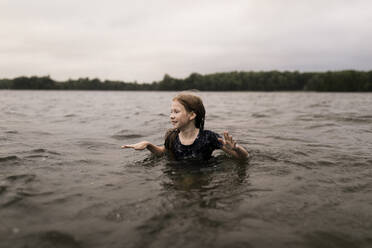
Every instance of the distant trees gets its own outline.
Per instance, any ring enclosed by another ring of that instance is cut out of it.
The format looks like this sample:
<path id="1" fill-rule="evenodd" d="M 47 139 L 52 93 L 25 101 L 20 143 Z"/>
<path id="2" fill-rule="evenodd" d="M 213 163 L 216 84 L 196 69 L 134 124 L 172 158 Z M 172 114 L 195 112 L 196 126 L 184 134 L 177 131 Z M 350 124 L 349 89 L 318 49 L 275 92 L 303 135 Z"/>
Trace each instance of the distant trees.
<path id="1" fill-rule="evenodd" d="M 54 89 L 56 88 L 55 81 L 53 80 L 48 76 L 42 77 L 38 77 L 34 76 L 32 77 L 18 77 L 12 80 L 12 81 L 9 86 L 13 89 Z"/>
<path id="2" fill-rule="evenodd" d="M 149 84 L 139 84 L 136 82 L 127 82 L 106 80 L 102 81 L 99 79 L 80 78 L 75 80 L 71 79 L 64 82 L 59 82 L 55 81 L 48 76 L 40 77 L 19 77 L 12 79 L 0 79 L 0 89 L 39 89 L 48 90 L 52 89 L 57 90 L 151 90 L 176 91 L 194 89 L 205 91 L 328 91 L 333 92 L 337 91 L 342 92 L 372 91 L 372 71 L 365 71 L 346 70 L 342 71 L 312 72 L 301 73 L 297 71 L 292 72 L 286 71 L 283 72 L 277 71 L 248 72 L 240 71 L 202 75 L 198 73 L 192 73 L 187 78 L 181 79 L 174 78 L 165 73 L 163 80 Z"/>

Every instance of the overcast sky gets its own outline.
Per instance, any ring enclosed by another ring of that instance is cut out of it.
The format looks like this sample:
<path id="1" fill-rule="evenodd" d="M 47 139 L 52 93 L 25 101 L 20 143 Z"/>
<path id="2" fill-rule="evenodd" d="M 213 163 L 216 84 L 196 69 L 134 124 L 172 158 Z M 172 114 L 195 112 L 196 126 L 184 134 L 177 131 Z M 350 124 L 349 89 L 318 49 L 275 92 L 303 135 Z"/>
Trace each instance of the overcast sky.
<path id="1" fill-rule="evenodd" d="M 282 70 L 317 71 L 350 69 L 365 70 L 372 70 L 372 1 L 368 0 L 202 0 L 195 1 L 183 0 L 29 0 L 0 0 L 0 78 L 13 78 L 18 76 L 49 75 L 55 80 L 83 77 L 129 81 L 148 82 L 161 80 L 166 73 L 174 77 L 183 78 L 194 72 L 203 74 L 232 71 Z"/>

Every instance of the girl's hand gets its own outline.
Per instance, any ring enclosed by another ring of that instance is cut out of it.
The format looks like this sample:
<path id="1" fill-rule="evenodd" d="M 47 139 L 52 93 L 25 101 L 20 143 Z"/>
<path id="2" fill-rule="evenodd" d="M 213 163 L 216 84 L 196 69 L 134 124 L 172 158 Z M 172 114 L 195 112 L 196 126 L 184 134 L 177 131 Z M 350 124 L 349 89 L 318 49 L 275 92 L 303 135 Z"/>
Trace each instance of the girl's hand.
<path id="1" fill-rule="evenodd" d="M 128 145 L 126 145 L 121 146 L 121 148 L 132 148 L 136 150 L 142 150 L 146 149 L 149 143 L 150 142 L 144 141 L 134 144 Z"/>
<path id="2" fill-rule="evenodd" d="M 249 157 L 249 153 L 245 150 L 245 148 L 239 145 L 237 145 L 236 141 L 229 135 L 227 131 L 225 131 L 224 134 L 224 139 L 220 138 L 217 139 L 223 144 L 223 145 L 221 149 L 232 156 L 237 159 L 246 159 Z"/>
<path id="3" fill-rule="evenodd" d="M 223 146 L 227 149 L 232 150 L 236 150 L 237 146 L 236 142 L 232 137 L 232 136 L 228 134 L 228 131 L 225 131 L 224 134 L 224 139 L 220 138 L 217 139 L 223 144 Z"/>

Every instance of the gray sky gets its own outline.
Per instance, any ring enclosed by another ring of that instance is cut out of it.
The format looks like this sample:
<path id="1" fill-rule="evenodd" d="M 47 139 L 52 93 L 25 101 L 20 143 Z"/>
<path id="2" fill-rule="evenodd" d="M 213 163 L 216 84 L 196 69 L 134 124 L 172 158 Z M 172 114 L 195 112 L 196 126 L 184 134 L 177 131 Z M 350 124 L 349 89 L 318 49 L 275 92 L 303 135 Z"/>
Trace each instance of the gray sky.
<path id="1" fill-rule="evenodd" d="M 317 71 L 351 69 L 364 70 L 372 70 L 372 1 L 368 0 L 211 0 L 188 1 L 184 0 L 100 0 L 0 0 L 0 78 L 13 78 L 19 76 L 48 75 L 57 80 L 82 77 L 130 81 L 147 82 L 161 80 L 166 72 L 173 77 L 183 78 L 194 72 L 204 74 L 237 70 L 282 70 Z"/>

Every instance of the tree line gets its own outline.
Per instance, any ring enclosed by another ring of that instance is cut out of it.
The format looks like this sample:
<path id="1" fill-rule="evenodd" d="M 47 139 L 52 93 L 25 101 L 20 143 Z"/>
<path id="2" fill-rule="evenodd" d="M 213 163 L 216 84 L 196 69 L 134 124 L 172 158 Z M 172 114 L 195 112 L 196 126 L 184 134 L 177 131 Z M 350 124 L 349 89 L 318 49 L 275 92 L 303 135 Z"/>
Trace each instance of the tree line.
<path id="1" fill-rule="evenodd" d="M 64 81 L 54 81 L 50 76 L 36 77 L 38 76 L 27 77 L 23 76 L 12 79 L 0 79 L 0 89 L 15 89 L 46 90 L 115 90 L 176 91 L 195 89 L 202 91 L 317 91 L 340 92 L 359 92 L 372 91 L 372 71 L 343 70 L 343 71 L 312 72 L 268 71 L 257 72 L 251 71 L 247 72 L 241 71 L 237 71 L 202 75 L 198 73 L 192 73 L 187 78 L 181 79 L 172 77 L 166 74 L 161 81 L 140 84 L 136 82 L 128 82 L 107 80 L 103 81 L 97 78 L 91 79 L 87 78 L 71 79 Z"/>

